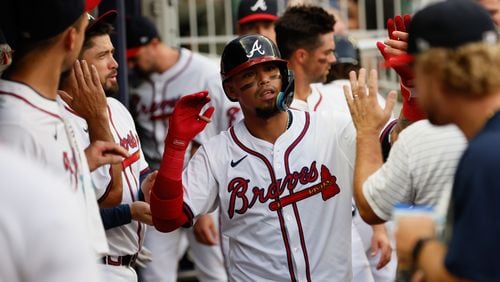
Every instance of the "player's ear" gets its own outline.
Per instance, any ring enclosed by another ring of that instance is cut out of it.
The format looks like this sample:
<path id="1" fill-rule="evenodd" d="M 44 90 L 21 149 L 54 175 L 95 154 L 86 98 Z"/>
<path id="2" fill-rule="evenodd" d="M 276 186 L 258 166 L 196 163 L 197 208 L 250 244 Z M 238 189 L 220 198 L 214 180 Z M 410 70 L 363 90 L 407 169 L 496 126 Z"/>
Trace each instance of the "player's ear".
<path id="1" fill-rule="evenodd" d="M 223 88 L 226 95 L 230 100 L 234 102 L 238 100 L 238 97 L 236 91 L 235 91 L 236 89 L 231 81 L 232 80 L 230 80 L 223 83 Z"/>
<path id="2" fill-rule="evenodd" d="M 62 34 L 63 38 L 64 45 L 66 49 L 71 51 L 72 50 L 76 47 L 77 31 L 75 27 L 71 26 Z"/>
<path id="3" fill-rule="evenodd" d="M 305 63 L 305 59 L 306 60 L 308 55 L 308 51 L 306 49 L 300 48 L 296 50 L 292 53 L 292 56 L 295 60 L 296 61 L 301 64 Z"/>

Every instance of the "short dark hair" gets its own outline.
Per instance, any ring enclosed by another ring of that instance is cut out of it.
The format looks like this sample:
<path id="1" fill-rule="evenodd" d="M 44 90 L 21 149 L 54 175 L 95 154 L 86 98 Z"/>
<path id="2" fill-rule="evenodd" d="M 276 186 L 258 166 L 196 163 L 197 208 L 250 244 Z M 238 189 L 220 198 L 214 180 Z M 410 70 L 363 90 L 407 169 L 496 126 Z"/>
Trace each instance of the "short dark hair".
<path id="1" fill-rule="evenodd" d="M 284 59 L 289 59 L 292 53 L 299 48 L 303 48 L 309 50 L 313 50 L 320 45 L 320 41 L 319 36 L 333 31 L 333 27 L 335 23 L 334 17 L 322 8 L 316 6 L 300 5 L 298 6 L 293 6 L 287 9 L 281 18 L 278 19 L 275 24 L 276 36 L 277 44 L 281 54 Z"/>
<path id="2" fill-rule="evenodd" d="M 105 35 L 110 35 L 114 32 L 114 28 L 111 24 L 106 22 L 102 22 L 85 33 L 85 37 L 82 48 L 80 54 L 82 54 L 87 50 L 92 47 L 93 47 L 92 40 L 95 37 Z"/>

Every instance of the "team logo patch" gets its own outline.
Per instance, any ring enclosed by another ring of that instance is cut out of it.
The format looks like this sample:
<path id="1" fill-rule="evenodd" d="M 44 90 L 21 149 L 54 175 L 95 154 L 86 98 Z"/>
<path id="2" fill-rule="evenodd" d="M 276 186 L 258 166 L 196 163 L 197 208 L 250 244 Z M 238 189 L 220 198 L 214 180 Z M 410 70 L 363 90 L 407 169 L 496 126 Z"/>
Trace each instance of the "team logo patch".
<path id="1" fill-rule="evenodd" d="M 257 0 L 255 4 L 251 7 L 250 6 L 250 10 L 254 12 L 258 10 L 259 9 L 263 11 L 265 11 L 267 10 L 267 6 L 265 0 Z"/>
<path id="2" fill-rule="evenodd" d="M 308 167 L 304 167 L 299 171 L 293 172 L 280 179 L 277 179 L 275 183 L 270 184 L 267 189 L 255 186 L 249 190 L 250 186 L 250 180 L 241 177 L 237 177 L 231 180 L 228 185 L 228 192 L 231 193 L 229 202 L 228 211 L 229 219 L 233 218 L 234 214 L 244 214 L 255 205 L 258 200 L 261 203 L 266 203 L 270 201 L 269 208 L 271 211 L 275 211 L 285 206 L 293 204 L 319 194 L 320 194 L 324 202 L 340 193 L 340 189 L 336 182 L 336 178 L 325 165 L 321 165 L 321 174 L 316 167 L 316 162 L 314 162 Z M 320 176 L 320 182 L 299 191 L 293 191 L 299 183 L 305 186 L 316 182 Z M 280 198 L 286 189 L 290 190 L 290 194 Z M 248 196 L 246 192 L 250 192 Z"/>
<path id="3" fill-rule="evenodd" d="M 246 55 L 248 58 L 252 58 L 254 56 L 255 52 L 257 52 L 261 55 L 265 55 L 265 51 L 262 49 L 262 45 L 260 44 L 259 40 L 256 40 L 253 45 L 251 51 Z"/>

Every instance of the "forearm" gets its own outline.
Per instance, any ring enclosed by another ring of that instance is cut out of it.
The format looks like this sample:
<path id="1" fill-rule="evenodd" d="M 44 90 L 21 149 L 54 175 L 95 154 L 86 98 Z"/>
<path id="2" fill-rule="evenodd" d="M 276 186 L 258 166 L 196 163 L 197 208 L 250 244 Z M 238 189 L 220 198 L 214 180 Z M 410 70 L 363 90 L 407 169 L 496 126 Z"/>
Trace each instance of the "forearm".
<path id="1" fill-rule="evenodd" d="M 426 281 L 466 281 L 455 276 L 448 272 L 444 264 L 447 248 L 443 243 L 437 240 L 431 240 L 424 245 L 420 253 L 417 258 L 416 268 L 423 272 L 425 277 Z"/>
<path id="2" fill-rule="evenodd" d="M 371 132 L 357 132 L 356 153 L 356 163 L 354 173 L 354 196 L 356 203 L 356 205 L 363 220 L 370 224 L 375 224 L 381 223 L 385 222 L 378 217 L 370 206 L 363 194 L 363 185 L 370 175 L 371 175 L 382 166 L 383 162 L 378 132 L 375 131 Z"/>
<path id="3" fill-rule="evenodd" d="M 122 173 L 122 164 L 116 164 L 111 166 L 111 181 L 109 186 L 109 190 L 104 197 L 99 200 L 99 207 L 104 208 L 113 207 L 120 204 L 122 199 L 123 186 L 121 173 Z M 115 142 L 109 126 L 108 118 L 107 114 L 103 113 L 92 118 L 88 118 L 87 121 L 89 133 L 90 143 L 98 140 L 104 141 Z"/>
<path id="4" fill-rule="evenodd" d="M 130 207 L 128 204 L 123 204 L 113 208 L 101 208 L 100 211 L 101 219 L 106 230 L 127 224 L 131 222 L 132 218 Z"/>
<path id="5" fill-rule="evenodd" d="M 154 225 L 156 229 L 162 232 L 170 232 L 178 228 L 186 223 L 188 219 L 184 212 L 183 205 L 183 196 L 182 173 L 185 151 L 175 150 L 166 146 L 162 161 L 154 185 L 152 189 L 150 202 Z"/>

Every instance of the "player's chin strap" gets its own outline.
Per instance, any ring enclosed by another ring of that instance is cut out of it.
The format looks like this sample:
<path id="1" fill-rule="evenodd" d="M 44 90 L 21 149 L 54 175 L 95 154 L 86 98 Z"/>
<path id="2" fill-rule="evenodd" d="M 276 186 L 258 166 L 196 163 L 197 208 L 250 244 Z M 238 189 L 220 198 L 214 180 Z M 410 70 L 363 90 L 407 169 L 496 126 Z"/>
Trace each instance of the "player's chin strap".
<path id="1" fill-rule="evenodd" d="M 283 112 L 288 110 L 293 100 L 294 92 L 294 83 L 293 72 L 289 71 L 288 74 L 289 78 L 288 79 L 289 82 L 285 90 L 280 92 L 279 93 L 276 98 L 276 105 L 278 109 L 278 110 L 283 111 Z"/>

